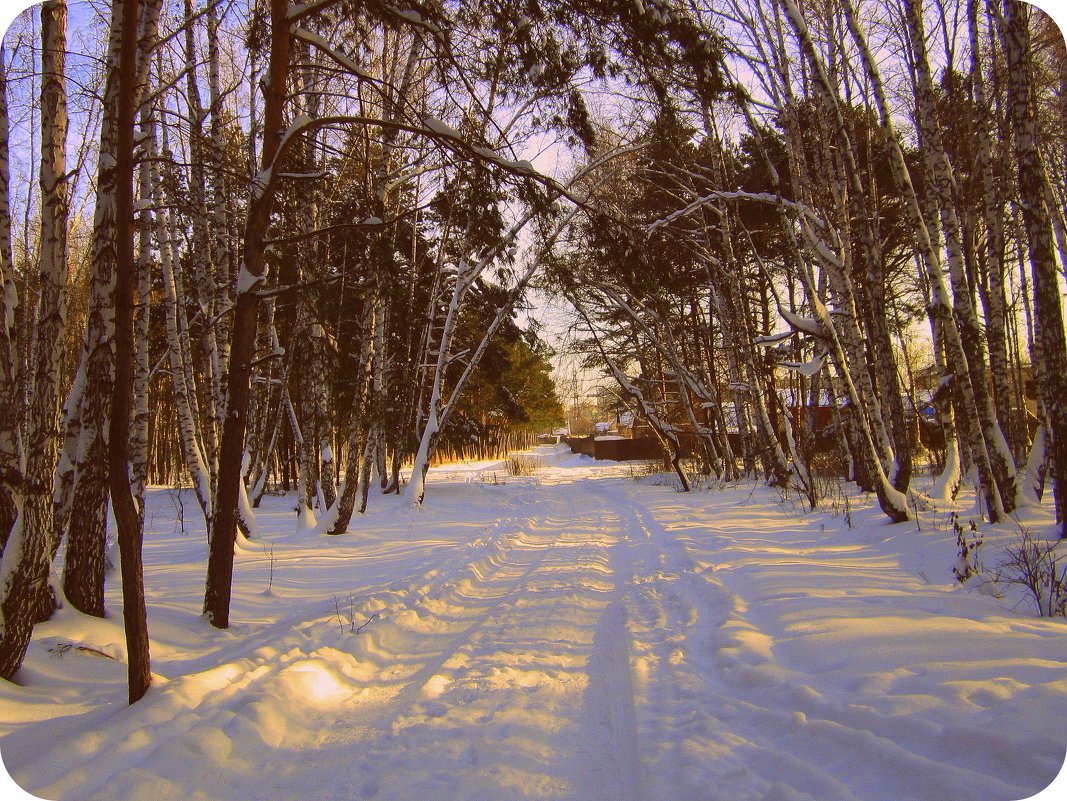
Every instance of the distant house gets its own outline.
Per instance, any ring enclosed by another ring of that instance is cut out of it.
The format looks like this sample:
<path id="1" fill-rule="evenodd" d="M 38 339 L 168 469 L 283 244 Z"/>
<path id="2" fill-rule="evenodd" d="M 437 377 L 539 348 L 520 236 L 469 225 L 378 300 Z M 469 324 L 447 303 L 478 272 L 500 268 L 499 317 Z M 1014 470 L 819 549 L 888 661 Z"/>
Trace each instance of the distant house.
<path id="1" fill-rule="evenodd" d="M 936 394 L 943 384 L 943 372 L 937 367 L 932 365 L 916 372 L 914 376 L 915 389 L 921 419 L 930 419 L 934 417 L 933 405 Z M 1021 380 L 1022 391 L 1023 413 L 1029 431 L 1032 436 L 1038 424 L 1038 414 L 1035 378 L 1031 364 L 1023 364 L 1017 369 L 1013 367 L 1009 368 L 1009 379 L 1014 386 Z M 909 413 L 915 413 L 909 408 Z M 987 367 L 987 377 L 989 372 Z"/>

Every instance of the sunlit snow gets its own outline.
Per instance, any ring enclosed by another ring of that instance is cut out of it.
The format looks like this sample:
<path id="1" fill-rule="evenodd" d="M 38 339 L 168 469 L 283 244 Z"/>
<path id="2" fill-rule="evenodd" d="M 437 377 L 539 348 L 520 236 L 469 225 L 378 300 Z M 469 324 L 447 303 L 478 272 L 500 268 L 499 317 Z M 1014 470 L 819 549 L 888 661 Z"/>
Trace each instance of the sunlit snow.
<path id="1" fill-rule="evenodd" d="M 423 509 L 395 496 L 378 497 L 340 538 L 316 534 L 297 518 L 292 497 L 268 496 L 257 515 L 263 537 L 236 552 L 232 629 L 215 631 L 199 615 L 207 543 L 189 490 L 183 530 L 176 493 L 161 487 L 150 491 L 144 556 L 155 682 L 142 702 L 127 708 L 121 606 L 114 577 L 109 586 L 109 620 L 95 620 L 66 609 L 38 629 L 17 686 L 0 684 L 0 746 L 5 764 L 23 786 L 48 799 L 157 801 L 531 799 L 650 801 L 907 801 L 1006 801 L 1034 794 L 1050 782 L 1063 763 L 1067 701 L 1067 631 L 1062 620 L 1037 619 L 1016 599 L 997 600 L 953 580 L 957 544 L 946 513 L 920 515 L 920 524 L 888 525 L 867 496 L 852 493 L 812 515 L 795 499 L 753 483 L 682 494 L 663 476 L 633 481 L 630 465 L 599 462 L 550 447 L 525 455 L 542 466 L 530 477 L 510 477 L 501 461 L 432 468 Z M 1047 525 L 1049 509 L 1029 507 L 1029 526 Z"/>

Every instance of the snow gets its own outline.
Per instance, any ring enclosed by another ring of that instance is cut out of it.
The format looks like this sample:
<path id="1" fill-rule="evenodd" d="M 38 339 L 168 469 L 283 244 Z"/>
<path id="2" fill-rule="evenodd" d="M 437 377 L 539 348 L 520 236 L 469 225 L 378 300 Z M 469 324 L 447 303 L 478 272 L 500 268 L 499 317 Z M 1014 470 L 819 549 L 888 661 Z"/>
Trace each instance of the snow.
<path id="1" fill-rule="evenodd" d="M 536 172 L 531 162 L 527 160 L 520 160 L 516 161 L 508 160 L 502 160 L 506 167 L 507 166 L 517 171 L 524 172 Z"/>
<path id="2" fill-rule="evenodd" d="M 439 119 L 431 116 L 424 118 L 423 123 L 426 128 L 432 132 L 441 135 L 458 139 L 461 138 L 458 132 L 453 128 Z"/>
<path id="3" fill-rule="evenodd" d="M 824 351 L 823 353 L 806 362 L 801 363 L 788 361 L 780 363 L 780 366 L 784 367 L 792 371 L 798 372 L 808 377 L 815 375 L 823 366 L 827 355 Z"/>
<path id="4" fill-rule="evenodd" d="M 257 514 L 261 539 L 236 553 L 231 629 L 216 631 L 200 617 L 207 538 L 192 513 L 178 526 L 174 491 L 150 489 L 144 563 L 155 680 L 146 698 L 127 708 L 120 600 L 115 576 L 108 581 L 109 619 L 95 620 L 66 609 L 38 628 L 17 685 L 0 683 L 0 751 L 20 785 L 51 799 L 270 801 L 337 799 L 492 799 L 810 801 L 1006 801 L 1031 795 L 1049 784 L 1063 763 L 1067 701 L 1067 628 L 1063 620 L 1038 619 L 1012 597 L 1000 600 L 953 581 L 956 545 L 947 510 L 921 512 L 920 524 L 888 525 L 869 495 L 848 494 L 848 521 L 840 501 L 806 514 L 802 502 L 752 482 L 683 495 L 662 475 L 635 482 L 632 467 L 573 455 L 564 447 L 544 446 L 523 454 L 542 465 L 532 476 L 510 477 L 499 460 L 431 468 L 425 506 L 414 509 L 398 496 L 377 496 L 347 536 L 327 537 L 299 527 L 292 497 L 266 496 Z M 1052 530 L 1049 504 L 1027 508 L 1022 523 L 1038 533 Z M 982 526 L 987 550 L 1012 531 Z"/>
<path id="5" fill-rule="evenodd" d="M 793 336 L 796 332 L 792 330 L 775 334 L 759 336 L 753 339 L 753 344 L 762 347 L 770 347 L 776 345 Z"/>
<path id="6" fill-rule="evenodd" d="M 259 283 L 264 281 L 266 277 L 266 269 L 261 275 L 254 275 L 247 270 L 244 264 L 242 264 L 239 272 L 236 291 L 238 295 L 252 291 Z"/>
<path id="7" fill-rule="evenodd" d="M 802 317 L 793 313 L 788 310 L 780 307 L 779 311 L 788 324 L 797 331 L 816 336 L 823 336 L 823 332 L 819 322 L 815 319 Z"/>
<path id="8" fill-rule="evenodd" d="M 816 252 L 823 262 L 837 268 L 842 268 L 843 264 L 841 260 L 827 245 L 823 240 L 815 238 L 815 244 Z"/>
<path id="9" fill-rule="evenodd" d="M 252 180 L 253 194 L 253 198 L 261 198 L 272 180 L 273 172 L 273 168 L 269 167 L 258 171 Z"/>
<path id="10" fill-rule="evenodd" d="M 530 160 L 512 160 L 505 158 L 493 149 L 478 146 L 474 146 L 473 150 L 484 158 L 513 171 L 528 173 L 537 173 Z M 458 133 L 439 120 L 432 118 L 427 118 L 424 122 L 427 128 L 437 133 L 443 133 L 447 135 L 458 137 Z"/>

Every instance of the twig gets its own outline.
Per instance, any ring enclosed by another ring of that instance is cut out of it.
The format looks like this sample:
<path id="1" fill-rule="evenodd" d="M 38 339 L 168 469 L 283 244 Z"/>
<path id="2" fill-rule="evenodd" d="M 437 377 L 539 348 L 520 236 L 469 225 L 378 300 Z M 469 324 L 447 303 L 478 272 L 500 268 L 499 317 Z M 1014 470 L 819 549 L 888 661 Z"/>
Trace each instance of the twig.
<path id="1" fill-rule="evenodd" d="M 380 616 L 381 612 L 377 612 L 365 619 L 365 622 L 355 629 L 355 633 L 357 634 L 361 632 L 363 628 L 364 628 Z"/>

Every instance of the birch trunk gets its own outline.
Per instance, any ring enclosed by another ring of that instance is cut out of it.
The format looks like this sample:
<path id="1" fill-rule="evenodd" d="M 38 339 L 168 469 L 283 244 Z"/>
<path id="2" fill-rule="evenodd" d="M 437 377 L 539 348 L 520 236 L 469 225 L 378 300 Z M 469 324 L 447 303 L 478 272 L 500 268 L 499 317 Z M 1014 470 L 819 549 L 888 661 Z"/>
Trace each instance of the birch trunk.
<path id="1" fill-rule="evenodd" d="M 42 195 L 41 223 L 40 292 L 37 313 L 37 328 L 31 357 L 33 390 L 27 417 L 26 435 L 25 502 L 13 525 L 0 565 L 0 624 L 0 677 L 11 679 L 23 662 L 49 573 L 52 514 L 52 487 L 57 455 L 62 344 L 66 321 L 68 265 L 66 240 L 68 205 L 68 185 L 65 154 L 67 119 L 65 83 L 65 59 L 67 10 L 65 0 L 47 0 L 41 7 L 42 50 L 40 186 Z"/>
<path id="2" fill-rule="evenodd" d="M 373 373 L 373 364 L 376 357 L 374 331 L 379 310 L 380 299 L 377 290 L 377 280 L 374 284 L 368 303 L 369 307 L 360 355 L 360 379 L 350 419 L 344 482 L 336 502 L 336 510 L 331 510 L 332 518 L 325 527 L 328 534 L 337 535 L 346 532 L 355 508 L 355 500 L 360 482 L 362 457 L 369 440 Z"/>
<path id="3" fill-rule="evenodd" d="M 1017 0 L 1004 0 L 1002 34 L 1008 69 L 1008 98 L 1018 171 L 1020 203 L 1025 227 L 1033 277 L 1036 335 L 1039 340 L 1045 385 L 1042 392 L 1048 424 L 1045 433 L 1058 520 L 1061 526 L 1061 537 L 1067 538 L 1067 397 L 1067 348 L 1050 216 L 1048 205 L 1047 174 L 1038 139 L 1027 5 Z"/>
<path id="4" fill-rule="evenodd" d="M 203 320 L 199 337 L 194 343 L 200 356 L 199 370 L 190 370 L 187 380 L 193 388 L 196 375 L 202 376 L 203 417 L 201 438 L 214 481 L 214 467 L 218 461 L 218 440 L 223 404 L 222 368 L 219 355 L 220 337 L 217 315 L 218 283 L 224 279 L 217 274 L 213 250 L 214 238 L 211 233 L 213 225 L 207 202 L 208 179 L 204 168 L 211 150 L 205 142 L 204 129 L 208 123 L 208 111 L 204 107 L 200 92 L 200 61 L 196 47 L 196 20 L 191 0 L 185 0 L 184 7 L 188 22 L 185 28 L 185 49 L 186 101 L 190 118 L 189 154 L 190 168 L 187 203 L 190 207 L 190 270 L 184 282 L 185 289 L 195 298 Z M 187 356 L 193 368 L 193 353 Z"/>
<path id="5" fill-rule="evenodd" d="M 982 61 L 982 38 L 979 26 L 979 0 L 968 0 L 968 26 L 971 51 L 971 67 L 970 72 L 975 104 L 981 117 L 975 133 L 978 155 L 978 168 L 981 175 L 983 196 L 982 215 L 986 233 L 985 253 L 988 288 L 982 297 L 987 298 L 985 318 L 993 399 L 997 416 L 1008 439 L 1013 454 L 1016 458 L 1022 453 L 1027 438 L 1020 408 L 1014 408 L 1010 386 L 1007 337 L 1007 302 L 1005 294 L 1005 239 L 1002 201 L 999 199 L 993 150 L 988 120 L 992 113 L 988 111 L 989 101 Z"/>
<path id="6" fill-rule="evenodd" d="M 214 288 L 213 306 L 214 322 L 211 326 L 212 359 L 211 364 L 215 381 L 211 387 L 214 394 L 213 405 L 220 415 L 225 404 L 224 389 L 224 373 L 229 361 L 230 316 L 222 313 L 232 304 L 231 291 L 236 274 L 230 244 L 230 228 L 227 220 L 228 200 L 226 169 L 217 169 L 212 172 L 207 183 L 209 198 L 205 204 L 205 213 L 210 222 L 210 251 L 211 282 Z M 226 165 L 226 143 L 224 133 L 225 110 L 220 78 L 219 22 L 216 2 L 211 1 L 206 4 L 205 24 L 207 36 L 209 139 L 209 151 L 212 161 L 221 167 Z"/>
<path id="7" fill-rule="evenodd" d="M 177 276 L 180 267 L 176 262 L 170 228 L 169 214 L 160 210 L 157 219 L 157 233 L 164 293 L 164 322 L 167 350 L 171 373 L 181 446 L 185 464 L 191 478 L 193 488 L 205 520 L 206 527 L 210 530 L 213 513 L 211 479 L 205 450 L 200 440 L 195 392 L 188 378 L 187 358 L 191 355 L 191 345 L 182 304 L 184 300 Z M 156 179 L 154 199 L 158 206 L 165 205 L 160 182 Z"/>
<path id="8" fill-rule="evenodd" d="M 830 347 L 830 354 L 844 386 L 851 406 L 850 424 L 858 442 L 853 454 L 870 473 L 880 508 L 895 523 L 909 519 L 904 490 L 898 489 L 887 474 L 883 460 L 885 453 L 879 451 L 864 400 L 853 379 L 849 357 L 837 327 L 819 294 L 811 265 L 806 257 L 786 208 L 772 163 L 760 141 L 761 151 L 770 168 L 777 195 L 777 206 L 782 230 L 794 253 L 809 307 Z M 817 74 L 817 83 L 825 106 L 834 118 L 839 140 L 846 149 L 851 146 L 842 116 L 803 20 L 791 0 L 784 0 L 785 8 L 811 67 Z M 810 250 L 819 256 L 823 262 L 836 268 L 841 267 L 840 256 L 835 255 L 829 246 L 818 237 L 807 220 L 800 220 L 800 226 Z M 862 191 L 857 185 L 853 191 Z"/>
<path id="9" fill-rule="evenodd" d="M 100 139 L 100 170 L 94 216 L 88 317 L 80 370 L 84 372 L 84 387 L 75 386 L 80 396 L 79 402 L 68 401 L 68 411 L 77 415 L 78 431 L 69 504 L 61 507 L 67 518 L 58 522 L 67 525 L 67 545 L 63 579 L 64 593 L 72 605 L 85 614 L 104 617 L 104 580 L 109 477 L 108 434 L 114 378 L 115 288 L 119 226 L 115 203 L 120 93 L 118 77 L 123 36 L 120 26 L 124 5 L 114 4 L 107 59 L 108 74 L 104 97 Z"/>
<path id="10" fill-rule="evenodd" d="M 957 188 L 952 167 L 942 146 L 940 127 L 936 114 L 932 77 L 927 55 L 921 5 L 918 0 L 906 0 L 907 19 L 917 66 L 916 114 L 920 133 L 920 148 L 923 154 L 927 178 L 939 208 L 953 293 L 953 307 L 966 360 L 969 380 L 982 437 L 988 458 L 993 480 L 999 494 L 999 505 L 994 504 L 990 512 L 999 515 L 1014 510 L 1016 490 L 1016 469 L 1010 449 L 999 424 L 987 384 L 985 350 L 964 262 L 962 227 L 956 211 Z"/>
<path id="11" fill-rule="evenodd" d="M 144 522 L 145 506 L 145 492 L 148 481 L 151 412 L 149 408 L 151 296 L 155 263 L 152 236 L 156 230 L 151 209 L 146 207 L 137 212 L 135 231 L 138 238 L 135 266 L 135 301 L 133 310 L 134 356 L 129 454 L 131 490 L 135 501 L 141 526 Z M 138 101 L 148 93 L 151 58 L 158 41 L 158 21 L 163 0 L 142 0 L 136 56 L 136 96 Z M 142 160 L 139 166 L 137 194 L 145 205 L 151 202 L 153 169 L 148 159 L 156 155 L 154 103 L 146 102 L 139 107 L 140 153 Z"/>
<path id="12" fill-rule="evenodd" d="M 18 300 L 11 246 L 11 214 L 9 170 L 9 129 L 7 103 L 6 52 L 0 43 L 0 294 L 0 396 L 0 556 L 23 503 L 23 447 L 20 416 L 21 400 L 19 393 L 19 362 L 17 325 Z"/>
<path id="13" fill-rule="evenodd" d="M 978 410 L 972 386 L 966 351 L 952 312 L 940 254 L 933 244 L 918 196 L 913 186 L 891 115 L 879 69 L 856 20 L 851 0 L 843 0 L 843 8 L 850 33 L 856 44 L 873 91 L 875 103 L 886 138 L 891 164 L 898 186 L 904 197 L 904 206 L 922 262 L 927 269 L 931 295 L 931 307 L 939 309 L 938 313 L 943 321 L 948 356 L 955 374 L 962 400 L 960 407 L 964 413 L 957 422 L 962 426 L 967 441 L 972 443 L 983 496 L 991 519 L 998 519 L 1002 510 L 1001 496 L 994 477 L 984 434 L 978 422 Z M 783 0 L 793 8 L 791 0 Z"/>

